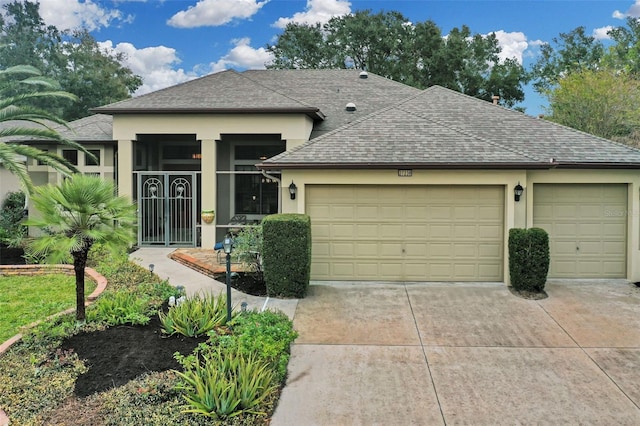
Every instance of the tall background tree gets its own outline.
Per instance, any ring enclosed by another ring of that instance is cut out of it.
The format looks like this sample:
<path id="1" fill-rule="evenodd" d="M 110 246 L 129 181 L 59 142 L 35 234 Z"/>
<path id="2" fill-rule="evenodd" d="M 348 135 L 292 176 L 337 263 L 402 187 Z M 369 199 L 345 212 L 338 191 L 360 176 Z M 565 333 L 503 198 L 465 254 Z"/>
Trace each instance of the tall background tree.
<path id="1" fill-rule="evenodd" d="M 550 43 L 543 45 L 540 56 L 529 72 L 536 91 L 545 96 L 549 102 L 547 119 L 590 133 L 638 147 L 640 140 L 640 22 L 634 18 L 628 18 L 624 25 L 611 29 L 608 33 L 611 39 L 606 45 L 592 36 L 587 35 L 585 27 L 579 27 L 567 33 L 562 33 Z"/>
<path id="2" fill-rule="evenodd" d="M 80 321 L 85 320 L 85 301 L 84 297 L 85 279 L 84 271 L 89 251 L 95 243 L 100 243 L 113 252 L 126 248 L 135 241 L 134 232 L 136 209 L 134 205 L 124 197 L 115 196 L 115 189 L 113 183 L 99 177 L 77 174 L 58 185 L 38 186 L 32 200 L 41 217 L 30 219 L 27 224 L 44 230 L 42 235 L 34 240 L 31 246 L 35 254 L 45 255 L 47 263 L 59 263 L 72 255 L 76 284 L 76 318 Z"/>
<path id="3" fill-rule="evenodd" d="M 128 98 L 142 84 L 142 80 L 123 64 L 125 57 L 121 54 L 113 54 L 101 49 L 96 41 L 86 30 L 62 31 L 51 25 L 46 25 L 39 13 L 39 2 L 17 1 L 3 5 L 3 13 L 0 17 L 0 69 L 16 65 L 30 65 L 42 71 L 43 75 L 59 82 L 64 90 L 73 94 L 79 99 L 78 103 L 55 103 L 58 115 L 69 121 L 89 115 L 90 108 Z"/>
<path id="4" fill-rule="evenodd" d="M 472 33 L 469 27 L 455 28 L 445 37 L 435 23 L 431 21 L 412 23 L 399 12 L 382 12 L 374 14 L 365 10 L 333 18 L 323 25 L 289 23 L 274 45 L 266 46 L 276 57 L 267 68 L 283 69 L 290 68 L 351 68 L 364 69 L 373 73 L 420 88 L 425 88 L 436 84 L 489 101 L 496 94 L 505 106 L 511 107 L 524 99 L 523 85 L 526 81 L 527 74 L 522 66 L 515 60 L 500 61 L 499 56 L 501 49 L 494 34 L 486 36 Z"/>

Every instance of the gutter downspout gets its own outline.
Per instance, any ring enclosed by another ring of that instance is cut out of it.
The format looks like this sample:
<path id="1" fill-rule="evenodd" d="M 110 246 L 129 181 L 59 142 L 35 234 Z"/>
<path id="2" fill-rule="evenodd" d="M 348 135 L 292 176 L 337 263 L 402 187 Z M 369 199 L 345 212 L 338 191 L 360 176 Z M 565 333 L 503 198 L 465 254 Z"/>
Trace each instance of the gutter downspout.
<path id="1" fill-rule="evenodd" d="M 282 199 L 281 188 L 282 190 L 281 183 L 281 179 L 269 174 L 264 170 L 261 170 L 262 175 L 267 178 L 276 181 L 278 185 L 278 213 L 282 213 Z"/>

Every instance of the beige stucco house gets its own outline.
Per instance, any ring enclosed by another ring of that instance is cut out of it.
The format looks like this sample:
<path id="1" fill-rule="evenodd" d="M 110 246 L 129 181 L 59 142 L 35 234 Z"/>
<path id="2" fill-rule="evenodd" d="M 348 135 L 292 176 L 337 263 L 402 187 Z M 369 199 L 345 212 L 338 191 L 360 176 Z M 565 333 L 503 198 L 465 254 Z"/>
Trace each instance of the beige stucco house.
<path id="1" fill-rule="evenodd" d="M 149 94 L 95 109 L 96 115 L 74 123 L 76 138 L 99 154 L 100 164 L 87 164 L 80 154 L 60 152 L 78 163 L 85 172 L 116 179 L 121 192 L 139 203 L 139 245 L 211 247 L 229 231 L 277 212 L 308 213 L 312 218 L 312 280 L 454 281 L 508 281 L 508 229 L 515 227 L 543 227 L 551 234 L 551 278 L 622 278 L 640 282 L 640 151 L 435 86 L 423 91 L 357 70 L 264 70 L 218 73 Z M 57 179 L 52 173 L 33 164 L 29 167 L 39 183 Z M 216 210 L 213 223 L 201 222 L 201 210 Z"/>

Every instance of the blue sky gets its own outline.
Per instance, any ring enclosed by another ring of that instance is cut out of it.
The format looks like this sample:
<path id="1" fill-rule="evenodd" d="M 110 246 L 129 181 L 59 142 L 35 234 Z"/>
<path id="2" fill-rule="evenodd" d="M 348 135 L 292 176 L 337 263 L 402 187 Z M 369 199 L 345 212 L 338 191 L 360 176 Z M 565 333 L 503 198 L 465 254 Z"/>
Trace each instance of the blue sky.
<path id="1" fill-rule="evenodd" d="M 198 0 L 40 0 L 41 14 L 46 22 L 62 29 L 85 26 L 104 47 L 126 53 L 128 66 L 143 77 L 144 84 L 136 94 L 142 94 L 224 69 L 260 69 L 269 58 L 265 45 L 274 42 L 286 22 L 324 22 L 332 16 L 342 15 L 358 10 L 369 9 L 374 12 L 396 10 L 413 22 L 432 19 L 446 35 L 452 28 L 468 25 L 474 33 L 486 34 L 496 32 L 506 56 L 515 57 L 527 67 L 536 58 L 540 43 L 548 42 L 562 32 L 567 32 L 579 26 L 585 26 L 588 33 L 605 40 L 607 28 L 622 25 L 626 16 L 640 17 L 640 0 L 491 0 L 399 0 L 395 1 L 369 0 Z M 544 100 L 528 88 L 527 97 L 523 105 L 532 116 L 543 112 Z M 1 5 L 10 0 L 0 0 Z"/>

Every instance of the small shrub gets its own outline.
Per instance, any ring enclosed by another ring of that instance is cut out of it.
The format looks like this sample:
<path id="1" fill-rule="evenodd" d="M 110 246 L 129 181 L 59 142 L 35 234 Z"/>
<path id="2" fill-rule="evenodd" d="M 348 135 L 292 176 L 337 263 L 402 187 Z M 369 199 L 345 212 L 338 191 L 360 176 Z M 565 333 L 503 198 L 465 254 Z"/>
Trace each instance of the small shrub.
<path id="1" fill-rule="evenodd" d="M 169 308 L 166 314 L 161 311 L 158 313 L 162 326 L 162 332 L 169 335 L 180 334 L 189 337 L 195 337 L 207 334 L 216 327 L 226 324 L 227 320 L 227 312 L 226 301 L 222 293 L 216 297 L 209 293 L 203 297 L 197 296 L 186 297 L 180 304 Z"/>
<path id="2" fill-rule="evenodd" d="M 522 291 L 539 292 L 543 292 L 546 283 L 550 260 L 549 249 L 549 238 L 548 234 L 544 229 L 538 228 L 523 229 L 515 228 L 510 230 L 509 235 L 509 267 L 511 283 L 515 290 Z"/>
<path id="3" fill-rule="evenodd" d="M 303 297 L 307 294 L 310 277 L 311 257 L 311 223 L 308 215 L 300 214 L 274 214 L 266 217 L 263 221 L 263 250 L 264 274 L 268 295 L 283 297 Z"/>
<path id="4" fill-rule="evenodd" d="M 187 403 L 183 411 L 213 418 L 219 420 L 225 420 L 246 412 L 257 414 L 256 408 L 278 388 L 274 384 L 274 376 L 267 363 L 261 361 L 254 355 L 245 355 L 238 352 L 223 351 L 219 348 L 200 356 L 179 358 L 185 372 L 176 372 L 183 382 L 177 388 L 184 391 L 184 398 Z"/>
<path id="5" fill-rule="evenodd" d="M 151 320 L 148 314 L 149 306 L 149 298 L 144 295 L 125 290 L 106 292 L 101 295 L 94 305 L 90 306 L 87 310 L 87 321 L 101 323 L 109 326 L 113 326 L 126 324 L 141 325 L 146 325 Z"/>
<path id="6" fill-rule="evenodd" d="M 263 248 L 262 225 L 252 226 L 243 228 L 234 239 L 234 250 L 233 255 L 242 263 L 247 266 L 247 270 L 259 274 L 262 278 L 263 270 L 263 265 L 262 256 Z"/>
<path id="7" fill-rule="evenodd" d="M 22 224 L 24 218 L 25 196 L 23 192 L 17 191 L 8 193 L 2 203 L 0 213 L 0 242 L 9 246 L 15 247 L 19 246 L 23 239 L 27 234 L 27 227 Z"/>
<path id="8" fill-rule="evenodd" d="M 291 344 L 297 336 L 292 323 L 286 315 L 280 312 L 265 311 L 260 313 L 252 311 L 237 316 L 231 323 L 234 333 L 235 342 L 227 341 L 227 346 L 233 346 L 243 354 L 255 354 L 262 360 L 267 361 L 275 373 L 277 383 L 284 383 L 286 376 Z M 225 339 L 226 335 L 221 337 Z"/>

